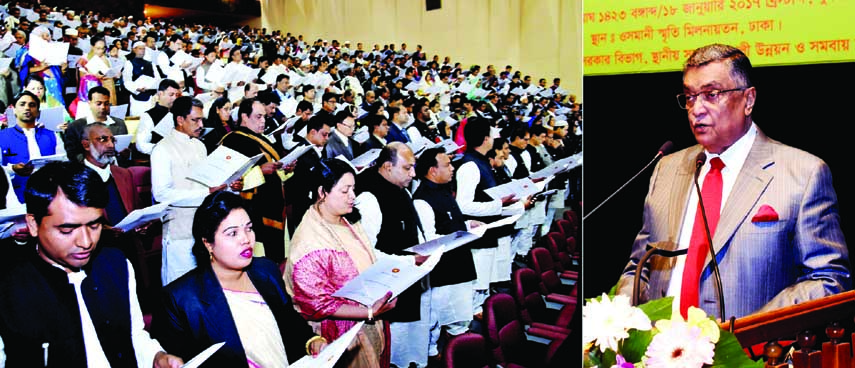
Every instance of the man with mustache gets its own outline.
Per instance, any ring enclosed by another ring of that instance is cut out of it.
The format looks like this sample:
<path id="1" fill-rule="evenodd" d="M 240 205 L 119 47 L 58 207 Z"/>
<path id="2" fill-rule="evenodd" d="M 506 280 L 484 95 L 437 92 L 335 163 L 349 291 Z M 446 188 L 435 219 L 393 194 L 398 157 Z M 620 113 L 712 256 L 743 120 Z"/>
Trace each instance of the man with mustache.
<path id="1" fill-rule="evenodd" d="M 152 193 L 157 202 L 172 202 L 182 199 L 203 197 L 212 192 L 226 188 L 225 184 L 211 188 L 186 178 L 195 165 L 202 162 L 207 156 L 207 149 L 199 138 L 203 129 L 202 116 L 202 102 L 187 96 L 176 98 L 171 109 L 175 128 L 154 147 L 151 157 Z M 163 238 L 162 281 L 164 286 L 192 269 L 196 266 L 191 250 L 194 243 L 192 232 L 192 223 L 196 208 L 193 204 L 171 204 L 163 218 Z"/>
<path id="2" fill-rule="evenodd" d="M 97 122 L 106 126 L 112 133 L 112 135 L 123 135 L 128 134 L 128 129 L 124 120 L 110 116 L 110 91 L 106 88 L 102 86 L 97 86 L 90 89 L 88 93 L 89 105 L 91 112 L 89 116 L 75 120 L 68 127 L 65 132 L 65 150 L 68 155 L 70 161 L 84 162 L 85 152 L 81 145 L 86 136 L 83 132 L 86 126 Z M 120 153 L 123 158 L 122 162 L 124 166 L 130 166 L 128 160 L 130 151 L 127 149 Z"/>
<path id="3" fill-rule="evenodd" d="M 109 201 L 105 211 L 107 221 L 110 225 L 114 225 L 121 221 L 129 213 L 137 208 L 143 207 L 134 192 L 133 175 L 130 170 L 120 167 L 115 164 L 116 153 L 115 146 L 116 139 L 108 126 L 104 123 L 96 122 L 84 127 L 81 142 L 84 152 L 84 164 L 95 171 L 106 185 Z"/>

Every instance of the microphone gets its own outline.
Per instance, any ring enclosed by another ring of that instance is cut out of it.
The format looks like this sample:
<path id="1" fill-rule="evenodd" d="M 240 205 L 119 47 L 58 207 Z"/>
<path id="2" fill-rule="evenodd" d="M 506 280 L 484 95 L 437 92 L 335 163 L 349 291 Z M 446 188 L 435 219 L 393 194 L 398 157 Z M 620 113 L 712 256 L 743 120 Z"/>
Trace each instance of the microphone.
<path id="1" fill-rule="evenodd" d="M 614 192 L 588 213 L 583 215 L 583 221 L 592 214 L 598 209 L 606 203 L 626 186 L 630 183 L 639 175 L 644 171 L 652 164 L 656 161 L 661 157 L 670 153 L 673 149 L 673 144 L 671 141 L 667 141 L 662 145 L 657 153 L 652 160 L 637 173 Z"/>
<path id="2" fill-rule="evenodd" d="M 713 248 L 711 234 L 707 218 L 705 212 L 701 190 L 698 180 L 700 169 L 706 162 L 706 155 L 702 150 L 696 157 L 696 168 L 694 176 L 694 182 L 698 197 L 698 201 L 704 225 L 705 234 L 708 242 L 708 247 L 711 257 L 711 262 L 718 293 L 720 318 L 721 322 L 725 321 L 725 302 L 723 294 L 723 287 L 715 252 Z"/>

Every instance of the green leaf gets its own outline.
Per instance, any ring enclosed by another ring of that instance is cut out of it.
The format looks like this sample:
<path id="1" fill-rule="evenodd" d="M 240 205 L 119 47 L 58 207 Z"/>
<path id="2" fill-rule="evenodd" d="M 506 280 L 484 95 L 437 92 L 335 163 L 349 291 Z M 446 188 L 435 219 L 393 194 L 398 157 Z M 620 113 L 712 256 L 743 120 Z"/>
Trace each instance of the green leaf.
<path id="1" fill-rule="evenodd" d="M 652 340 L 654 335 L 653 330 L 644 331 L 634 330 L 630 330 L 628 338 L 624 340 L 621 346 L 621 354 L 625 359 L 626 361 L 634 363 L 642 361 L 648 347 Z"/>
<path id="2" fill-rule="evenodd" d="M 714 363 L 712 367 L 749 367 L 764 368 L 764 363 L 761 359 L 757 361 L 752 360 L 743 349 L 741 345 L 733 334 L 725 330 L 721 330 L 720 338 L 715 347 Z"/>
<path id="3" fill-rule="evenodd" d="M 638 306 L 650 319 L 653 322 L 664 319 L 671 319 L 672 309 L 673 297 L 666 297 L 664 298 L 660 298 Z"/>

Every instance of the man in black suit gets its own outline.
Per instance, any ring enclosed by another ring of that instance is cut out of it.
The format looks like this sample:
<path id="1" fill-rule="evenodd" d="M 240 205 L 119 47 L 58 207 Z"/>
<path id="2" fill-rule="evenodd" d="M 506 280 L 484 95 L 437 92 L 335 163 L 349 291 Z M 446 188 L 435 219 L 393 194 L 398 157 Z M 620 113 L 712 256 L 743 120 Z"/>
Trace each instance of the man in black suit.
<path id="1" fill-rule="evenodd" d="M 382 148 L 386 146 L 387 142 L 385 138 L 389 131 L 389 124 L 385 117 L 381 115 L 373 115 L 365 118 L 365 123 L 370 134 L 369 138 L 365 143 L 365 151 L 376 148 Z"/>
<path id="2" fill-rule="evenodd" d="M 107 200 L 107 188 L 97 173 L 77 162 L 49 163 L 31 176 L 24 196 L 27 207 L 26 223 L 30 234 L 38 240 L 35 247 L 0 270 L 0 334 L 5 345 L 5 366 L 10 367 L 180 367 L 183 363 L 180 358 L 165 353 L 158 342 L 150 337 L 144 329 L 144 323 L 136 293 L 136 285 L 132 266 L 119 249 L 98 247 Z"/>
<path id="3" fill-rule="evenodd" d="M 293 176 L 285 182 L 285 190 L 286 202 L 291 208 L 287 221 L 289 234 L 293 235 L 303 216 L 313 202 L 311 198 L 312 192 L 311 183 L 315 180 L 314 176 L 321 159 L 327 157 L 324 148 L 329 138 L 330 128 L 325 122 L 324 118 L 315 116 L 311 118 L 307 126 L 307 134 L 301 145 L 308 144 L 312 145 L 312 149 L 300 156 L 297 161 Z"/>
<path id="4" fill-rule="evenodd" d="M 128 134 L 128 130 L 124 120 L 110 116 L 110 91 L 101 85 L 90 89 L 88 93 L 89 102 L 89 106 L 91 110 L 91 116 L 75 120 L 69 125 L 65 132 L 64 139 L 64 146 L 67 154 L 70 161 L 82 163 L 85 157 L 85 152 L 80 141 L 84 138 L 83 131 L 86 125 L 98 122 L 102 123 L 108 126 L 114 136 Z M 118 153 L 120 164 L 125 167 L 129 166 L 129 150 L 126 149 Z"/>

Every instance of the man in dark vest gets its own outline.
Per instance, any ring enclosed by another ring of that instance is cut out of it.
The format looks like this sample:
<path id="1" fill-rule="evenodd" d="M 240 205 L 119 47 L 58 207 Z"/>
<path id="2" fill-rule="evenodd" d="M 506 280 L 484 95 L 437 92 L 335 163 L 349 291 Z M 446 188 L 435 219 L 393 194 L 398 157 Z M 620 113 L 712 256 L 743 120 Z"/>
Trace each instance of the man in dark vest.
<path id="1" fill-rule="evenodd" d="M 144 324 L 137 297 L 132 266 L 119 250 L 97 246 L 101 234 L 104 209 L 107 204 L 107 190 L 97 173 L 79 163 L 49 163 L 31 176 L 25 194 L 27 208 L 26 223 L 31 235 L 38 240 L 34 250 L 7 264 L 0 272 L 0 336 L 5 344 L 5 367 L 180 367 L 183 363 L 180 358 L 165 353 L 143 328 Z"/>
<path id="2" fill-rule="evenodd" d="M 470 248 L 465 245 L 444 254 L 430 275 L 431 293 L 431 306 L 435 313 L 431 313 L 429 356 L 438 356 L 437 342 L 442 328 L 447 327 L 448 334 L 454 336 L 467 332 L 472 318 L 472 307 L 473 282 L 476 278 L 475 268 Z M 416 164 L 416 172 L 421 182 L 414 194 L 414 204 L 427 240 L 431 240 L 459 231 L 466 231 L 469 227 L 455 199 L 450 185 L 454 170 L 449 157 L 442 148 L 432 148 L 426 150 L 420 155 Z M 475 221 L 469 221 L 473 225 L 481 225 Z"/>
<path id="3" fill-rule="evenodd" d="M 418 265 L 425 261 L 425 256 L 416 255 L 403 250 L 426 241 L 408 188 L 415 174 L 415 158 L 411 149 L 405 143 L 393 142 L 383 148 L 373 167 L 366 170 L 356 178 L 356 205 L 360 212 L 364 230 L 374 246 L 377 257 L 407 257 Z M 408 367 L 412 362 L 421 367 L 427 366 L 429 338 L 430 295 L 426 280 L 421 280 L 399 295 L 396 308 L 384 315 L 391 323 L 391 335 L 400 337 L 391 340 L 391 363 L 399 367 Z"/>
<path id="4" fill-rule="evenodd" d="M 153 86 L 140 82 L 141 76 L 146 76 L 157 80 L 159 77 L 150 61 L 144 59 L 146 51 L 146 44 L 139 41 L 133 44 L 132 53 L 128 55 L 128 61 L 125 65 L 122 77 L 124 86 L 130 94 L 130 101 L 129 116 L 141 116 L 148 109 L 152 107 L 154 95 L 157 91 Z"/>
<path id="5" fill-rule="evenodd" d="M 153 149 L 154 145 L 165 137 L 154 131 L 154 129 L 168 114 L 176 98 L 181 97 L 180 87 L 176 81 L 169 79 L 162 79 L 159 84 L 156 97 L 157 101 L 154 107 L 148 110 L 140 116 L 140 121 L 136 132 L 135 143 L 137 150 L 145 154 L 150 155 Z M 166 120 L 166 124 L 170 124 L 173 120 L 171 117 Z"/>
<path id="6" fill-rule="evenodd" d="M 224 146 L 232 149 L 250 158 L 261 153 L 262 157 L 246 176 L 263 177 L 263 184 L 241 192 L 241 196 L 245 198 L 250 205 L 250 214 L 253 218 L 258 241 L 263 243 L 266 257 L 278 263 L 285 259 L 284 240 L 284 215 L 285 202 L 282 182 L 285 175 L 279 151 L 275 147 L 263 134 L 265 126 L 265 109 L 263 104 L 255 99 L 246 99 L 241 102 L 238 111 L 240 118 L 240 127 L 226 135 L 220 143 Z"/>
<path id="7" fill-rule="evenodd" d="M 513 163 L 509 162 L 505 164 L 510 164 L 507 168 L 511 171 L 513 179 L 520 179 L 528 177 L 530 175 L 529 170 L 532 160 L 530 153 L 527 150 L 530 134 L 526 127 L 520 126 L 513 131 L 510 140 L 510 154 L 513 159 Z"/>
<path id="8" fill-rule="evenodd" d="M 504 206 L 515 204 L 518 200 L 513 194 L 500 199 L 493 199 L 484 191 L 497 185 L 489 159 L 486 155 L 493 147 L 493 138 L 491 134 L 491 125 L 486 119 L 475 117 L 470 117 L 464 129 L 464 137 L 467 149 L 460 161 L 461 163 L 456 174 L 456 200 L 465 218 L 478 220 L 486 223 L 490 223 L 500 219 Z M 472 243 L 472 254 L 476 269 L 477 277 L 474 287 L 473 311 L 477 319 L 481 313 L 481 306 L 489 294 L 489 285 L 492 279 L 493 269 L 495 262 L 498 239 L 505 235 L 493 231 Z"/>

